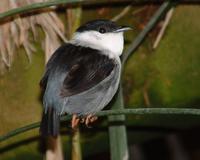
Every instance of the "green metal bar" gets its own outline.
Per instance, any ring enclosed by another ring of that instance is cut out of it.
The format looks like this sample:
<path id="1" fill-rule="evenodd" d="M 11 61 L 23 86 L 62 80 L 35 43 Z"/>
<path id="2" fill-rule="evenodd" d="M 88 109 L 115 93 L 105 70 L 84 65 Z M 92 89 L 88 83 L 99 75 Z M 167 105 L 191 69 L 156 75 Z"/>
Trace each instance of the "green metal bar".
<path id="1" fill-rule="evenodd" d="M 133 109 L 127 109 L 111 110 L 107 110 L 101 111 L 96 114 L 99 117 L 103 116 L 116 115 L 153 115 L 151 114 L 156 115 L 187 115 L 200 116 L 200 109 L 184 108 L 137 108 Z"/>
<path id="2" fill-rule="evenodd" d="M 134 109 L 126 109 L 110 110 L 106 110 L 96 113 L 96 116 L 100 117 L 104 116 L 117 115 L 150 115 L 154 114 L 161 115 L 181 115 L 190 116 L 188 115 L 196 116 L 200 116 L 200 109 L 182 108 L 136 108 Z M 12 137 L 17 135 L 31 130 L 39 127 L 40 126 L 40 122 L 36 122 L 29 125 L 23 126 L 25 127 L 18 128 L 7 133 L 7 134 L 0 136 L 0 142 L 4 141 Z M 61 121 L 68 121 L 71 119 L 71 115 L 61 116 Z"/>
<path id="3" fill-rule="evenodd" d="M 18 128 L 9 132 L 6 134 L 2 136 L 0 136 L 0 142 L 1 142 L 12 137 L 17 135 L 28 131 L 39 127 L 40 126 L 40 122 L 35 122 L 37 123 L 32 123 L 32 124 L 24 126 L 25 127 Z"/>
<path id="4" fill-rule="evenodd" d="M 28 5 L 17 8 L 12 9 L 8 11 L 1 13 L 0 14 L 0 21 L 4 19 L 12 17 L 23 14 L 32 12 L 33 11 L 46 8 L 55 6 L 62 5 L 76 6 L 80 4 L 82 5 L 101 4 L 116 3 L 123 2 L 130 2 L 133 0 L 113 0 L 109 1 L 105 0 L 98 1 L 100 0 L 50 0 L 50 1 L 35 3 Z"/>
<path id="5" fill-rule="evenodd" d="M 125 115 L 111 115 L 107 117 L 110 124 L 109 127 L 109 138 L 110 144 L 111 160 L 128 160 L 129 155 L 128 152 L 128 145 L 127 140 L 126 127 L 124 123 L 125 119 Z M 124 108 L 124 105 L 122 91 L 121 85 L 116 95 L 116 99 L 112 107 L 112 111 L 117 111 Z"/>
<path id="6" fill-rule="evenodd" d="M 54 1 L 49 1 L 45 2 L 35 3 L 21 7 L 13 9 L 10 10 L 2 13 L 0 13 L 0 20 L 10 17 L 14 17 L 13 16 L 22 14 L 30 12 L 36 10 L 50 7 L 59 5 L 63 4 L 61 5 L 69 5 L 78 4 L 84 1 L 82 0 L 52 0 Z"/>
<path id="7" fill-rule="evenodd" d="M 130 0 L 109 0 L 111 1 L 105 0 L 100 0 L 102 1 L 96 0 L 53 0 L 44 2 L 36 3 L 35 3 L 21 7 L 13 9 L 10 10 L 2 13 L 0 13 L 0 21 L 6 18 L 9 18 L 14 16 L 23 14 L 40 9 L 46 8 L 54 6 L 63 5 L 80 5 L 78 4 L 84 5 L 99 4 L 103 4 L 120 3 L 130 3 L 134 2 L 134 4 L 154 3 L 160 3 L 164 1 L 165 0 L 134 0 L 136 1 Z M 199 0 L 181 0 L 178 2 L 183 3 L 195 3 L 199 4 L 200 2 Z"/>

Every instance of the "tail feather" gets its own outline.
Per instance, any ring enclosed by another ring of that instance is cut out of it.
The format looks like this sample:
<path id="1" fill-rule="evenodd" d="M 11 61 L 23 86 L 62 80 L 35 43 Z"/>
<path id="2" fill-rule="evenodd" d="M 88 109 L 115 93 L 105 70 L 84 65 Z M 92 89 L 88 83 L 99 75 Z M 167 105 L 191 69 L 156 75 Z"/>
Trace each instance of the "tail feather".
<path id="1" fill-rule="evenodd" d="M 54 136 L 54 137 L 58 136 L 60 128 L 60 118 L 59 116 L 53 108 L 49 107 L 46 113 L 44 112 L 43 111 L 42 119 L 40 127 L 40 132 L 42 136 Z"/>

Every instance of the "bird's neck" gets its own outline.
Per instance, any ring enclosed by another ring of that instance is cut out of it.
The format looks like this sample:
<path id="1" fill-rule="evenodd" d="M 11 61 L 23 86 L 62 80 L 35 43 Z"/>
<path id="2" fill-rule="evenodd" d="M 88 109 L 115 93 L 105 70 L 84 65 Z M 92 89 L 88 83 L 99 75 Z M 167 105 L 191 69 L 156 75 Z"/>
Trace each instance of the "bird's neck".
<path id="1" fill-rule="evenodd" d="M 98 50 L 100 50 L 101 53 L 106 55 L 110 57 L 111 58 L 118 57 L 122 54 L 124 43 L 123 35 L 122 33 L 118 34 L 111 33 L 104 35 L 102 36 L 104 37 L 93 36 L 95 35 L 91 32 L 83 32 L 85 33 L 81 33 L 75 34 L 73 38 L 70 42 L 71 43 L 75 45 L 92 48 Z"/>

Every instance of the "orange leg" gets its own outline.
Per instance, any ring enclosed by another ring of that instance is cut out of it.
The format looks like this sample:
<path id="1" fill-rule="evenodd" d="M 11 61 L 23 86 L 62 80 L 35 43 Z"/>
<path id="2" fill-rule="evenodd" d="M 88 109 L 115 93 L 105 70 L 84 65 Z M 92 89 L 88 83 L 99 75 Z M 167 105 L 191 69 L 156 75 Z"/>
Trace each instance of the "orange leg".
<path id="1" fill-rule="evenodd" d="M 97 120 L 97 117 L 92 115 L 93 114 L 89 114 L 86 118 L 85 121 L 85 125 L 88 127 L 90 127 L 89 124 L 92 123 Z"/>
<path id="2" fill-rule="evenodd" d="M 92 123 L 98 119 L 98 117 L 97 116 L 93 116 L 92 118 L 91 116 L 90 122 Z"/>
<path id="3" fill-rule="evenodd" d="M 80 120 L 75 113 L 72 117 L 71 126 L 74 130 L 78 125 Z"/>

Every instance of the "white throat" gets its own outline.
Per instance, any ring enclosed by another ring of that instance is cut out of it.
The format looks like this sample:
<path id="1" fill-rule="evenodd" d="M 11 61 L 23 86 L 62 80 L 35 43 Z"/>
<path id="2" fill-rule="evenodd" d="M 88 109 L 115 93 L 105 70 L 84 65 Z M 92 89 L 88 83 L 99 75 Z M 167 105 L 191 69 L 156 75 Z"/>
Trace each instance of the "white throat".
<path id="1" fill-rule="evenodd" d="M 76 32 L 73 37 L 71 41 L 70 41 L 72 44 L 79 45 L 86 47 L 88 47 L 103 51 L 102 53 L 107 55 L 111 58 L 116 57 L 114 56 L 119 56 L 121 55 L 123 50 L 124 44 L 123 32 L 113 33 L 106 33 L 102 34 L 96 31 L 87 31 L 83 32 Z"/>

